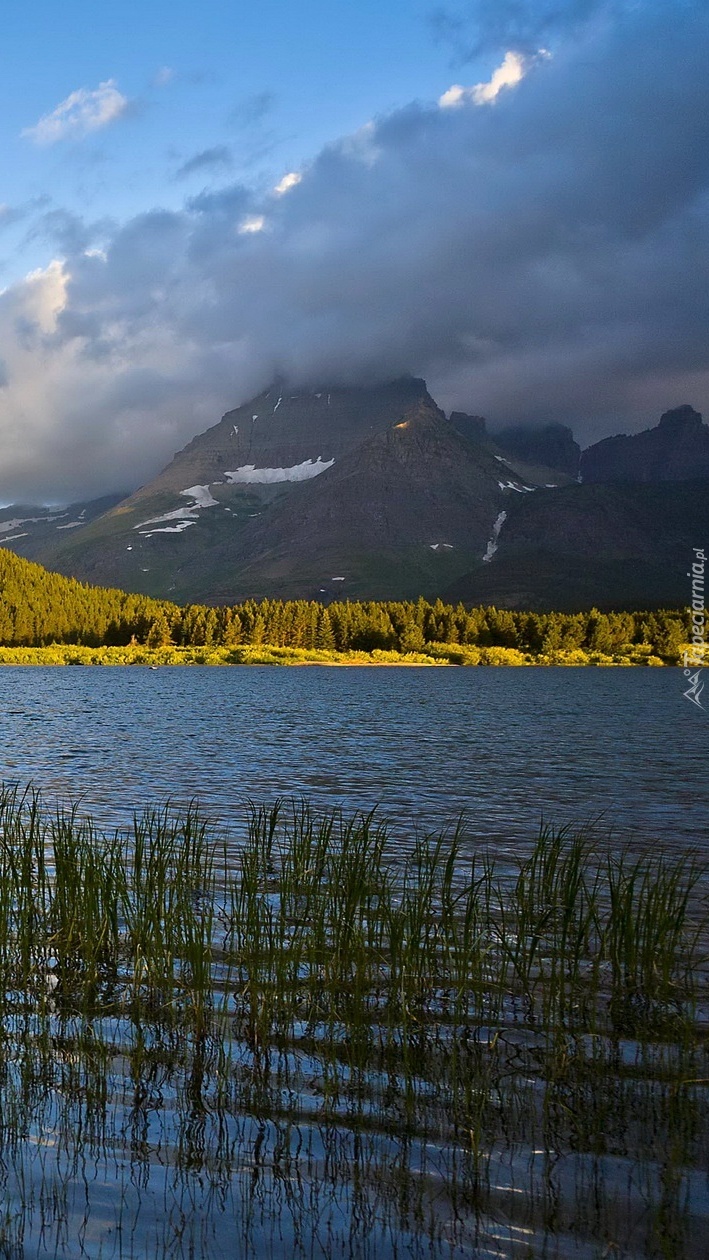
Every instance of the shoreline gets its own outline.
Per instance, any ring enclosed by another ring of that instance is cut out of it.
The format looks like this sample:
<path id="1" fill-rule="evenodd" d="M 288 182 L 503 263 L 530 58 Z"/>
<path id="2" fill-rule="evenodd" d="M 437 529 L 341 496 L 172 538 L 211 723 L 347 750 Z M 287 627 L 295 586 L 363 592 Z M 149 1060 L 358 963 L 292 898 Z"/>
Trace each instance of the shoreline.
<path id="1" fill-rule="evenodd" d="M 42 647 L 0 647 L 0 666 L 84 666 L 88 667 L 141 666 L 152 668 L 191 666 L 322 666 L 342 668 L 362 666 L 381 667 L 535 667 L 675 667 L 679 660 L 659 658 L 644 644 L 611 655 L 578 649 L 535 655 L 504 647 L 477 647 L 435 643 L 429 652 L 402 653 L 379 649 L 338 653 L 328 649 L 298 649 L 265 644 L 233 646 L 149 647 L 142 645 L 91 647 L 53 643 Z"/>

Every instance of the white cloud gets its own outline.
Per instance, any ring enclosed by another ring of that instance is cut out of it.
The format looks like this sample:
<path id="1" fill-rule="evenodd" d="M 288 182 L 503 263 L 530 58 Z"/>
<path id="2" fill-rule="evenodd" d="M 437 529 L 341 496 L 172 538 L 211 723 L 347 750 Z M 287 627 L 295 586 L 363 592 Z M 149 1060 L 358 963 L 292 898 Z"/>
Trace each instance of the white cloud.
<path id="1" fill-rule="evenodd" d="M 302 179 L 302 175 L 297 172 L 290 172 L 285 175 L 273 189 L 274 193 L 279 196 L 283 195 L 291 189 L 301 183 Z"/>
<path id="2" fill-rule="evenodd" d="M 490 104 L 494 102 L 502 90 L 517 85 L 523 78 L 533 60 L 517 52 L 508 51 L 502 63 L 493 73 L 489 81 L 470 87 L 455 84 L 441 96 L 438 103 L 441 108 L 455 108 L 469 102 L 479 105 Z"/>
<path id="3" fill-rule="evenodd" d="M 262 231 L 265 226 L 265 217 L 262 215 L 251 215 L 243 219 L 239 225 L 238 230 L 239 234 L 254 234 Z"/>
<path id="4" fill-rule="evenodd" d="M 47 335 L 53 333 L 56 329 L 57 318 L 66 305 L 67 297 L 67 286 L 69 277 L 62 262 L 54 259 L 46 268 L 38 268 L 28 273 L 25 278 L 25 301 L 23 315 L 30 320 L 41 333 Z"/>
<path id="5" fill-rule="evenodd" d="M 98 88 L 92 90 L 81 88 L 73 92 L 51 112 L 41 117 L 34 126 L 24 129 L 21 135 L 43 146 L 50 145 L 71 137 L 80 137 L 101 129 L 119 119 L 127 111 L 129 100 L 117 89 L 115 80 L 109 79 L 99 84 Z"/>

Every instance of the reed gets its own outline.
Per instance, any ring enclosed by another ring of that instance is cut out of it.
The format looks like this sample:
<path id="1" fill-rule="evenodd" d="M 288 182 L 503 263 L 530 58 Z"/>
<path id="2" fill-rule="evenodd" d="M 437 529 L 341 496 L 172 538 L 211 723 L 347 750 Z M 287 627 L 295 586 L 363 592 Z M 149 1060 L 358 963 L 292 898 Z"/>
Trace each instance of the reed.
<path id="1" fill-rule="evenodd" d="M 139 1212 L 113 1149 L 145 1190 L 156 1184 L 156 1150 L 168 1152 L 170 1204 L 192 1194 L 215 1223 L 236 1210 L 246 1246 L 264 1247 L 265 1211 L 258 1180 L 284 1198 L 282 1212 L 300 1212 L 300 1230 L 332 1201 L 354 1235 L 367 1219 L 383 1246 L 417 1255 L 412 1239 L 462 1256 L 502 1213 L 511 1237 L 524 1228 L 553 1256 L 553 1241 L 584 1230 L 600 1243 L 641 1230 L 647 1254 L 687 1255 L 697 1176 L 709 1149 L 706 874 L 697 860 L 610 850 L 589 834 L 545 827 L 515 870 L 471 846 L 460 826 L 398 846 L 379 815 L 318 814 L 304 801 L 252 806 L 237 839 L 218 835 L 193 806 L 179 817 L 168 806 L 137 814 L 130 832 L 103 835 L 78 807 L 49 810 L 36 792 L 0 791 L 0 1155 L 10 1200 L 23 1206 L 0 1223 L 0 1252 L 50 1218 L 60 1232 L 78 1213 L 73 1178 L 85 1154 L 112 1163 L 122 1213 Z M 210 1241 L 183 1221 L 181 1238 L 149 1226 L 142 1254 L 179 1254 L 183 1243 L 209 1253 Z M 621 1184 L 642 1184 L 643 1209 L 628 1198 L 625 1222 L 617 1220 Z M 620 1166 L 636 1169 L 629 1183 L 618 1178 Z M 596 1217 L 586 1219 L 592 1183 Z"/>

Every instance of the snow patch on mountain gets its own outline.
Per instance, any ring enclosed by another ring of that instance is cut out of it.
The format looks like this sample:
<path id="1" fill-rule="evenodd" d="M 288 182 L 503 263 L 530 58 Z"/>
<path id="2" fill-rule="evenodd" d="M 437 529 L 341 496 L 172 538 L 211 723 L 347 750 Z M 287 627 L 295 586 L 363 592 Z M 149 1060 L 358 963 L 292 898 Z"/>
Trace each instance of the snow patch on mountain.
<path id="1" fill-rule="evenodd" d="M 507 512 L 501 511 L 493 524 L 492 535 L 488 542 L 486 551 L 482 558 L 483 562 L 488 562 L 491 560 L 498 549 L 498 541 L 501 529 L 507 517 Z"/>
<path id="2" fill-rule="evenodd" d="M 27 523 L 51 523 L 67 515 L 65 511 L 64 513 L 44 516 L 38 516 L 26 518 L 13 518 L 0 523 L 0 533 L 6 533 L 11 530 L 16 529 L 20 526 Z M 24 534 L 19 536 L 26 536 Z"/>
<path id="3" fill-rule="evenodd" d="M 195 485 L 179 492 L 182 496 L 191 497 L 194 501 L 195 508 L 204 508 L 212 506 L 218 506 L 218 502 L 212 495 L 210 491 L 209 485 Z"/>
<path id="4" fill-rule="evenodd" d="M 151 518 L 133 527 L 143 532 L 147 526 L 161 525 L 165 522 L 176 521 L 181 522 L 180 528 L 174 527 L 152 530 L 147 534 L 141 536 L 150 536 L 150 533 L 161 532 L 180 532 L 190 524 L 195 522 L 198 517 L 200 510 L 213 506 L 218 506 L 218 502 L 211 494 L 209 485 L 196 485 L 180 491 L 180 494 L 193 500 L 189 506 L 172 510 L 155 518 Z"/>
<path id="5" fill-rule="evenodd" d="M 523 484 L 519 484 L 511 481 L 503 482 L 498 480 L 498 486 L 502 491 L 511 490 L 521 493 L 533 492 L 538 487 L 531 487 Z"/>
<path id="6" fill-rule="evenodd" d="M 195 520 L 180 520 L 175 525 L 169 526 L 162 526 L 149 531 L 142 531 L 140 536 L 148 538 L 158 533 L 180 533 L 191 526 L 195 524 Z"/>
<path id="7" fill-rule="evenodd" d="M 308 480 L 327 470 L 334 464 L 335 460 L 324 461 L 320 455 L 314 460 L 310 459 L 289 468 L 258 468 L 252 464 L 245 465 L 233 471 L 225 471 L 224 478 L 231 484 L 269 484 L 283 482 L 298 482 Z"/>

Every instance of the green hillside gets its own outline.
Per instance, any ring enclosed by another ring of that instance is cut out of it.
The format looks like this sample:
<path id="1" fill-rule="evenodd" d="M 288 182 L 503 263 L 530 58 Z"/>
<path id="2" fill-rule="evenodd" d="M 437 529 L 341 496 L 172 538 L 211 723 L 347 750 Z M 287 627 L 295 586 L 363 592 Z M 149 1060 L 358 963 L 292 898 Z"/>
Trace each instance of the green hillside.
<path id="1" fill-rule="evenodd" d="M 89 586 L 74 579 L 61 576 L 16 555 L 7 549 L 0 547 L 0 644 L 38 646 L 54 642 L 93 646 L 128 643 L 133 638 L 143 642 L 163 608 L 153 599 L 114 590 Z"/>

